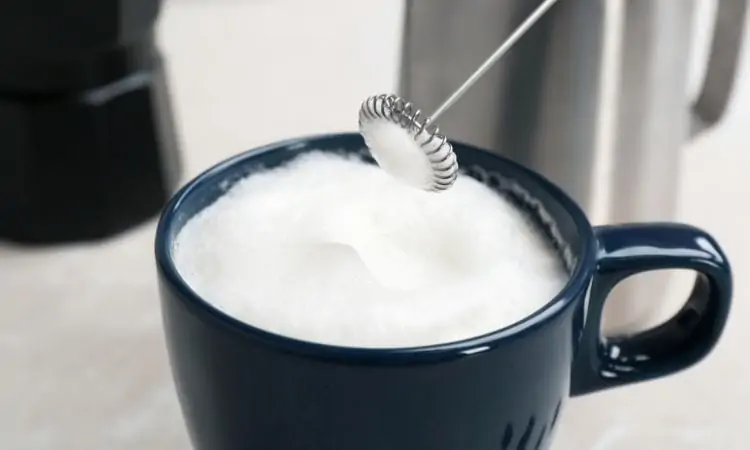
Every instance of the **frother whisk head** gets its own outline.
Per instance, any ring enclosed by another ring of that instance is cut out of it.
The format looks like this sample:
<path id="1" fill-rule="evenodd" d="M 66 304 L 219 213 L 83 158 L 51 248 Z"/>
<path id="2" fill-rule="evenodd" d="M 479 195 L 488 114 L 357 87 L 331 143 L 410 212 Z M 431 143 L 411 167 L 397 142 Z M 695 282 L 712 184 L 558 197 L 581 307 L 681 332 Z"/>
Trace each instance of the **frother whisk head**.
<path id="1" fill-rule="evenodd" d="M 420 110 L 411 103 L 395 95 L 383 94 L 369 97 L 362 104 L 359 115 L 359 125 L 360 131 L 378 164 L 391 175 L 416 187 L 431 191 L 442 191 L 451 187 L 457 178 L 458 166 L 456 157 L 451 145 L 432 122 L 438 118 L 470 89 L 558 0 L 544 0 L 476 70 L 465 82 L 442 103 L 432 115 L 423 118 Z"/>
<path id="2" fill-rule="evenodd" d="M 458 176 L 458 162 L 452 147 L 445 136 L 439 133 L 439 128 L 430 122 L 429 117 L 423 117 L 421 111 L 411 103 L 396 95 L 381 94 L 369 97 L 362 103 L 359 114 L 359 129 L 377 163 L 392 176 L 415 187 L 429 191 L 438 192 L 446 190 L 452 186 Z"/>

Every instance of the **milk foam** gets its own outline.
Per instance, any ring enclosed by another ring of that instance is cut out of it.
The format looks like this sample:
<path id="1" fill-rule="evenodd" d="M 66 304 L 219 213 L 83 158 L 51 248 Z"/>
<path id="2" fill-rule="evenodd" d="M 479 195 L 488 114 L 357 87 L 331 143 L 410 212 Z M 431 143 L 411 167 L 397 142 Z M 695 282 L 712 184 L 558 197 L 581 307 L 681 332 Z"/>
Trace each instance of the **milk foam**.
<path id="1" fill-rule="evenodd" d="M 222 311 L 256 327 L 290 337 L 327 344 L 362 347 L 405 347 L 443 343 L 477 336 L 505 327 L 537 311 L 557 294 L 569 278 L 558 256 L 527 222 L 526 217 L 501 196 L 471 177 L 460 176 L 452 189 L 437 194 L 414 189 L 398 182 L 377 167 L 350 157 L 319 152 L 302 155 L 283 167 L 255 174 L 238 183 L 214 203 L 190 220 L 177 236 L 173 254 L 178 271 L 194 291 Z"/>
<path id="2" fill-rule="evenodd" d="M 425 189 L 432 184 L 433 170 L 429 160 L 420 146 L 415 140 L 413 135 L 400 126 L 387 121 L 375 121 L 371 123 L 367 123 L 362 126 L 362 134 L 368 147 L 379 166 L 396 179 L 418 189 Z"/>

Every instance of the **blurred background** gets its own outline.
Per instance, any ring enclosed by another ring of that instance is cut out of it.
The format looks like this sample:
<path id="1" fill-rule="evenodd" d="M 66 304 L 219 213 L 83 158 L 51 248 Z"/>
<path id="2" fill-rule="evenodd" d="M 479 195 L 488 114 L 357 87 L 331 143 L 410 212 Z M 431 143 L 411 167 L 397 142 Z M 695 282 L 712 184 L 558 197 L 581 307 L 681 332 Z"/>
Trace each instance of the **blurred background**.
<path id="1" fill-rule="evenodd" d="M 18 450 L 156 449 L 173 450 L 189 448 L 169 371 L 162 334 L 152 254 L 153 219 L 109 240 L 33 247 L 0 240 L 0 448 Z M 402 0 L 167 0 L 162 7 L 157 39 L 164 55 L 179 152 L 184 168 L 177 185 L 222 159 L 251 147 L 294 136 L 356 129 L 359 103 L 370 94 L 398 90 L 403 67 L 402 54 L 406 8 Z M 554 450 L 691 449 L 739 450 L 748 448 L 747 409 L 750 405 L 750 363 L 745 355 L 750 333 L 750 307 L 745 300 L 750 292 L 750 214 L 747 200 L 750 190 L 750 34 L 745 29 L 735 82 L 725 115 L 717 125 L 688 140 L 689 118 L 678 122 L 679 154 L 661 167 L 664 183 L 648 189 L 675 191 L 674 211 L 664 210 L 665 218 L 634 211 L 636 220 L 674 219 L 701 226 L 716 236 L 730 256 L 736 276 L 735 306 L 723 341 L 707 360 L 687 372 L 661 380 L 569 401 L 554 446 Z M 612 200 L 621 184 L 611 182 L 623 173 L 644 174 L 654 169 L 628 166 L 618 159 L 618 146 L 627 138 L 616 124 L 629 113 L 628 99 L 647 115 L 663 106 L 642 103 L 685 81 L 685 99 L 697 96 L 703 85 L 717 8 L 714 0 L 700 0 L 689 8 L 681 8 L 688 0 L 643 1 L 661 21 L 628 32 L 646 36 L 654 30 L 676 30 L 678 12 L 695 21 L 687 41 L 665 40 L 642 65 L 636 59 L 618 58 L 628 34 L 626 2 L 639 0 L 607 0 L 580 17 L 600 34 L 579 37 L 583 48 L 592 38 L 603 56 L 592 56 L 602 75 L 596 82 L 576 83 L 576 89 L 590 89 L 593 102 L 581 130 L 592 129 L 588 136 L 595 151 L 585 158 L 591 166 L 572 177 L 569 172 L 548 174 L 575 181 L 584 176 L 592 183 L 572 194 L 584 203 L 596 224 L 620 219 Z M 473 39 L 490 47 L 468 53 L 471 44 L 447 45 L 434 53 L 467 76 L 503 38 L 489 33 Z M 629 98 L 621 89 L 630 69 L 650 67 L 653 85 Z M 436 81 L 418 71 L 436 62 L 427 58 L 411 69 L 414 79 L 449 89 L 458 85 L 461 79 Z M 660 109 L 645 134 L 654 135 L 675 122 L 668 109 Z M 501 114 L 468 99 L 450 115 L 469 117 L 480 108 L 491 118 Z M 635 143 L 650 153 L 674 143 L 656 138 Z M 676 283 L 664 298 L 684 299 L 684 283 Z M 445 25 L 445 38 L 467 36 L 468 31 Z M 552 169 L 554 161 L 542 155 L 531 163 Z M 573 94 L 552 83 L 550 98 Z M 449 125 L 461 136 L 466 126 L 457 119 Z M 512 99 L 523 114 L 524 95 Z M 569 111 L 559 111 L 547 119 L 555 122 Z M 471 0 L 460 3 L 465 8 L 487 1 Z M 649 305 L 660 300 L 658 295 L 643 298 Z M 414 94 L 428 98 L 431 94 L 412 87 Z M 682 46 L 673 57 L 669 45 Z M 438 103 L 444 93 L 426 99 Z M 635 12 L 630 21 L 644 19 Z M 685 61 L 685 71 L 674 70 Z"/>

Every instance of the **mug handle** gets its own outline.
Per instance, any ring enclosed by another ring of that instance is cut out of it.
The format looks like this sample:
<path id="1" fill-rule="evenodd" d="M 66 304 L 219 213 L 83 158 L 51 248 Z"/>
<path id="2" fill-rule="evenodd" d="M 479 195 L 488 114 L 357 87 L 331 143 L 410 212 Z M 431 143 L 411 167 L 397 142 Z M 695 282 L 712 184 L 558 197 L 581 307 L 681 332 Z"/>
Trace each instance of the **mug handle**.
<path id="1" fill-rule="evenodd" d="M 590 289 L 585 312 L 585 324 L 572 368 L 571 397 L 669 375 L 697 363 L 711 351 L 722 334 L 730 307 L 732 292 L 732 278 L 730 265 L 724 252 L 709 234 L 692 226 L 667 223 L 653 223 L 596 227 L 595 232 L 598 243 L 596 271 Z M 607 296 L 618 283 L 631 275 L 659 269 L 691 269 L 697 272 L 694 288 L 681 310 L 667 322 L 650 330 L 628 336 L 605 338 L 601 332 L 602 312 Z"/>

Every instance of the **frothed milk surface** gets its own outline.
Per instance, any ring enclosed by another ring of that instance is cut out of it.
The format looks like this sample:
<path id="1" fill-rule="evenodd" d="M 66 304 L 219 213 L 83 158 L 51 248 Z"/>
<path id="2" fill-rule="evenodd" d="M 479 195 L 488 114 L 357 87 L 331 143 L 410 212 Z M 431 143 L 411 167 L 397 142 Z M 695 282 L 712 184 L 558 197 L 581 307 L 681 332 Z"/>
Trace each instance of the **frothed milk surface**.
<path id="1" fill-rule="evenodd" d="M 505 327 L 537 311 L 559 293 L 569 278 L 560 259 L 517 208 L 484 184 L 462 175 L 452 188 L 442 193 L 423 192 L 398 182 L 377 167 L 350 156 L 316 152 L 302 155 L 282 167 L 257 173 L 237 183 L 221 198 L 190 220 L 178 234 L 173 252 L 178 271 L 194 291 L 217 308 L 255 327 L 298 339 L 344 346 L 367 347 L 407 347 L 443 343 L 478 336 Z"/>

